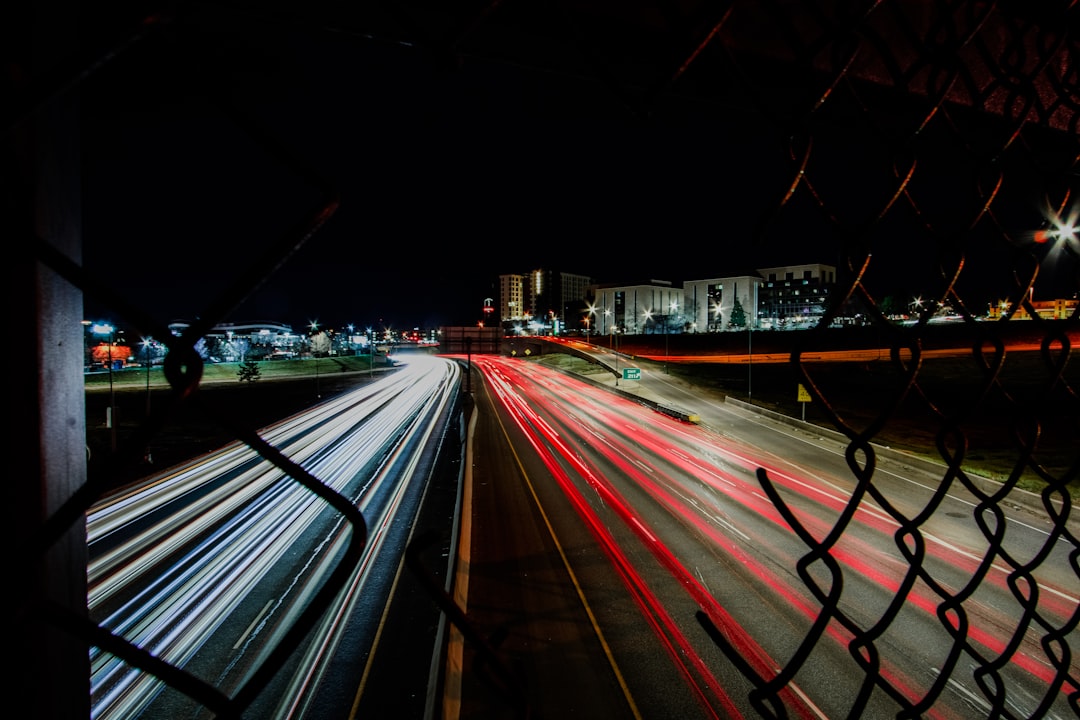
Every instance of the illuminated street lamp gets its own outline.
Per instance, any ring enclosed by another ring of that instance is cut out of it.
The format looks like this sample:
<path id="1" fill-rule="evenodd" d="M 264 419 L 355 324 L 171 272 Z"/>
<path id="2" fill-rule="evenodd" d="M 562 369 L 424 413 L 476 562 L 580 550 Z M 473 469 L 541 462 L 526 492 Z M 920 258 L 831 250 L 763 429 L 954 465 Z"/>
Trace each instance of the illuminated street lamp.
<path id="1" fill-rule="evenodd" d="M 1066 261 L 1066 256 L 1071 256 L 1073 261 L 1080 259 L 1080 204 L 1070 211 L 1069 218 L 1064 218 L 1055 213 L 1051 213 L 1047 220 L 1049 227 L 1035 232 L 1035 243 L 1045 245 L 1045 253 L 1041 262 L 1050 267 Z M 1033 287 L 1028 291 L 1033 294 Z"/>
<path id="2" fill-rule="evenodd" d="M 1069 246 L 1071 242 L 1077 241 L 1080 230 L 1080 209 L 1073 212 L 1068 219 L 1063 219 L 1055 214 L 1047 220 L 1051 227 L 1036 231 L 1034 235 L 1035 242 L 1040 244 L 1051 243 L 1051 250 L 1055 250 L 1059 246 L 1063 246 L 1064 251 L 1076 252 Z"/>
<path id="3" fill-rule="evenodd" d="M 587 331 L 587 338 L 589 333 L 588 332 L 591 326 L 590 319 L 596 316 L 597 312 L 596 306 L 591 303 L 588 307 L 588 317 L 585 319 Z"/>

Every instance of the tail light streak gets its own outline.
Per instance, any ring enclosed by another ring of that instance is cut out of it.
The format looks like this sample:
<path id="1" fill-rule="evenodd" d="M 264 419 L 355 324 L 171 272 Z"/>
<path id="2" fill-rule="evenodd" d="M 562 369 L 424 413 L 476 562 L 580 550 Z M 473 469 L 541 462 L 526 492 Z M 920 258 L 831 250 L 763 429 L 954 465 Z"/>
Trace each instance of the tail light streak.
<path id="1" fill-rule="evenodd" d="M 834 527 L 820 516 L 825 509 L 839 517 L 849 502 L 833 489 L 839 486 L 819 477 L 817 484 L 799 478 L 775 461 L 767 463 L 718 444 L 719 437 L 700 428 L 689 429 L 668 417 L 653 417 L 642 406 L 613 397 L 606 405 L 589 405 L 597 411 L 592 415 L 582 412 L 587 385 L 570 382 L 547 385 L 548 392 L 561 398 L 569 408 L 562 416 L 580 427 L 583 436 L 595 439 L 593 451 L 617 468 L 622 477 L 648 493 L 667 512 L 739 562 L 790 607 L 795 608 L 811 623 L 821 623 L 821 608 L 804 587 L 794 592 L 790 576 L 777 575 L 743 548 L 754 543 L 741 528 L 731 537 L 733 525 L 697 502 L 695 495 L 683 493 L 683 482 L 654 465 L 640 461 L 641 449 L 664 459 L 687 475 L 715 490 L 727 502 L 737 502 L 786 533 L 792 530 L 770 499 L 762 494 L 759 483 L 748 481 L 759 467 L 765 468 L 775 486 L 792 490 L 794 502 L 806 508 L 799 520 L 819 538 L 827 537 Z M 551 404 L 551 398 L 530 395 L 530 381 L 511 379 L 513 369 L 485 360 L 480 367 L 486 372 L 498 366 L 500 398 L 595 535 L 603 535 L 607 552 L 617 564 L 628 562 L 563 468 L 556 455 L 581 476 L 682 584 L 729 641 L 763 679 L 778 674 L 778 664 L 717 602 L 701 581 L 674 556 L 610 481 L 583 459 L 590 454 L 573 450 L 574 432 L 559 434 L 557 413 L 544 421 L 525 398 L 530 398 L 538 408 Z M 837 564 L 852 571 L 846 575 L 879 586 L 887 598 L 906 588 L 900 580 L 910 567 L 870 547 L 854 532 L 828 551 Z M 982 605 L 978 611 L 990 619 L 987 623 L 965 625 L 963 638 L 998 654 L 1008 652 L 1014 665 L 1051 686 L 1056 680 L 1054 669 L 1036 653 L 1014 653 L 987 628 L 995 627 L 994 609 Z M 855 526 L 865 532 L 889 535 L 901 543 L 896 519 L 865 501 L 854 512 Z M 982 562 L 976 555 L 961 553 L 929 536 L 921 563 L 932 561 L 964 569 Z M 946 623 L 949 618 L 938 615 L 943 596 L 929 591 L 930 584 L 918 583 L 905 592 L 911 608 Z M 897 667 L 885 666 L 880 674 L 914 703 L 921 695 L 912 688 L 923 685 Z M 1061 591 L 1047 601 L 1050 588 L 1041 601 L 1063 619 L 1075 614 L 1076 600 Z M 842 647 L 847 647 L 853 636 L 838 622 L 829 621 L 824 632 Z M 696 654 L 691 661 L 694 671 L 710 679 L 707 685 L 718 699 L 726 696 Z M 673 643 L 686 651 L 686 642 L 674 624 L 666 622 L 653 628 L 670 634 Z M 644 582 L 628 565 L 620 571 L 630 587 Z M 681 436 L 696 453 L 686 453 L 663 437 Z M 745 478 L 723 468 L 713 458 L 724 459 L 745 472 Z M 817 712 L 810 703 L 791 703 L 809 717 Z M 1005 587 L 1009 579 L 1001 572 L 992 575 L 997 586 Z M 663 607 L 649 605 L 649 616 L 664 617 Z M 800 557 L 792 556 L 778 565 L 794 568 Z M 637 592 L 639 603 L 652 596 Z M 803 694 L 792 685 L 787 686 L 797 697 Z M 671 431 L 660 434 L 651 431 L 651 427 Z M 638 425 L 626 421 L 627 417 L 642 420 Z"/>

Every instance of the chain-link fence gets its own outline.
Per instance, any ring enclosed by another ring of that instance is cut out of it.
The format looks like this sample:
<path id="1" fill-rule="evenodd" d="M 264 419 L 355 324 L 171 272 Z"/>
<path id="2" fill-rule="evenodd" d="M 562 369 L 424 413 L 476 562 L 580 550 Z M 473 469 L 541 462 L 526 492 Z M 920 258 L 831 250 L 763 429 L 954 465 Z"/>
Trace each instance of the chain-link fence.
<path id="1" fill-rule="evenodd" d="M 833 554 L 852 517 L 845 512 L 825 538 L 817 538 L 789 511 L 764 470 L 759 481 L 808 548 L 797 569 L 821 605 L 815 630 L 774 677 L 757 677 L 756 704 L 765 716 L 784 715 L 778 694 L 798 671 L 831 621 L 850 632 L 849 649 L 866 673 L 866 688 L 886 691 L 911 718 L 930 715 L 955 674 L 972 674 L 992 717 L 1014 717 L 1019 689 L 1006 682 L 1001 669 L 1018 661 L 1017 650 L 1025 636 L 1035 635 L 1051 671 L 1031 714 L 1041 717 L 1062 694 L 1074 712 L 1080 705 L 1080 681 L 1072 653 L 1078 617 L 1074 594 L 1070 613 L 1055 622 L 1037 588 L 1040 562 L 1064 562 L 1052 547 L 1064 541 L 1076 558 L 1077 539 L 1067 524 L 1077 488 L 1078 455 L 1051 470 L 1040 462 L 1040 435 L 1049 423 L 1064 422 L 1051 408 L 1066 406 L 1074 419 L 1078 397 L 1062 375 L 1077 336 L 1078 180 L 1077 6 L 1067 3 L 1036 7 L 997 3 L 752 3 L 734 3 L 716 23 L 714 40 L 702 48 L 759 113 L 776 127 L 776 140 L 787 143 L 790 165 L 784 188 L 755 241 L 766 246 L 786 231 L 785 219 L 807 205 L 820 213 L 798 232 L 835 243 L 844 297 L 860 299 L 880 326 L 908 380 L 896 400 L 911 396 L 932 410 L 937 448 L 946 468 L 930 505 L 914 513 L 898 510 L 875 470 L 872 442 L 896 406 L 885 406 L 865 427 L 854 427 L 830 407 L 829 389 L 815 387 L 813 367 L 799 364 L 800 377 L 848 440 L 848 463 L 859 484 L 848 509 L 873 501 L 900 526 L 894 537 L 910 563 L 892 605 L 872 622 L 851 617 L 837 603 L 845 575 Z M 900 688 L 882 672 L 882 634 L 917 596 L 916 586 L 933 588 L 934 611 L 954 641 L 950 657 L 935 681 L 919 688 Z M 973 515 L 986 538 L 986 550 L 968 580 L 959 587 L 933 576 L 924 562 L 925 526 L 949 489 L 963 485 L 979 499 Z M 920 386 L 921 338 L 945 305 L 974 331 L 969 373 L 978 387 L 959 408 Z M 1016 452 L 1014 469 L 992 493 L 980 488 L 964 471 L 965 425 L 990 402 L 1001 397 L 1010 405 L 1006 432 Z M 1043 508 L 1055 527 L 1038 556 L 1026 560 L 1006 541 L 1009 524 L 1003 511 L 1025 470 L 1041 477 Z M 1000 380 L 1010 353 L 999 327 L 1021 316 L 1041 324 L 1043 369 L 1038 391 L 1021 396 Z M 990 566 L 1004 566 L 1017 605 L 1007 614 L 1015 623 L 996 629 L 1000 650 L 987 650 L 967 621 L 967 603 L 987 581 Z M 913 310 L 915 323 L 898 324 L 886 289 L 919 281 L 931 302 Z M 904 270 L 903 255 L 916 255 L 934 275 L 884 279 Z M 829 582 L 822 582 L 809 568 L 828 566 Z M 1080 448 L 1075 419 L 1064 432 Z M 994 322 L 984 322 L 988 305 L 998 309 Z M 1048 273 L 1066 275 L 1056 287 Z"/>

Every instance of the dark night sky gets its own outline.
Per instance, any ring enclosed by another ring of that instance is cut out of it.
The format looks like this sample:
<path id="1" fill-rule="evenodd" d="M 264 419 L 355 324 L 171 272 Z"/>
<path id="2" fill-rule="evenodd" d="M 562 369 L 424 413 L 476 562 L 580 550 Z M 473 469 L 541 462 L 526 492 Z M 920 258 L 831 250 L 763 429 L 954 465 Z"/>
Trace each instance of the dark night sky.
<path id="1" fill-rule="evenodd" d="M 484 297 L 497 298 L 497 275 L 542 267 L 589 275 L 601 282 L 630 282 L 650 278 L 684 281 L 773 264 L 837 261 L 836 243 L 817 211 L 801 197 L 765 232 L 761 223 L 787 187 L 790 172 L 778 140 L 762 118 L 733 106 L 674 100 L 647 124 L 633 117 L 609 90 L 592 82 L 469 58 L 453 69 L 428 62 L 417 50 L 329 32 L 203 25 L 171 31 L 110 65 L 84 88 L 84 264 L 163 322 L 196 316 L 265 248 L 310 214 L 321 200 L 317 186 L 281 161 L 282 151 L 308 165 L 340 194 L 341 205 L 327 223 L 230 320 L 276 320 L 301 328 L 314 319 L 325 325 L 382 323 L 397 328 L 475 323 Z M 894 221 L 895 242 L 875 249 L 877 281 L 884 293 L 906 272 L 915 286 L 935 268 L 937 248 L 907 242 L 920 233 Z M 836 187 L 822 181 L 822 192 L 846 192 L 852 217 L 864 217 L 891 189 L 856 178 L 860 154 L 834 150 Z M 265 127 L 280 147 L 270 151 L 253 140 L 251 126 Z M 1036 200 L 1027 198 L 1020 215 L 1037 217 Z M 243 111 L 243 118 L 224 111 L 220 98 Z"/>
<path id="2" fill-rule="evenodd" d="M 746 209 L 753 193 L 731 206 L 731 175 L 748 178 L 754 159 L 737 146 L 726 150 L 700 137 L 675 138 L 669 124 L 644 128 L 599 89 L 596 96 L 566 88 L 563 79 L 539 76 L 529 92 L 500 68 L 473 62 L 452 76 L 433 77 L 429 68 L 393 69 L 394 84 L 372 70 L 408 60 L 409 51 L 367 47 L 343 40 L 338 48 L 310 48 L 270 82 L 264 81 L 241 103 L 292 154 L 315 167 L 340 194 L 341 205 L 331 218 L 234 319 L 275 319 L 299 325 L 308 321 L 368 323 L 380 318 L 399 326 L 476 322 L 483 298 L 497 295 L 496 276 L 545 266 L 616 282 L 652 277 L 678 281 L 701 272 L 715 242 L 748 236 L 754 219 Z M 182 80 L 175 81 L 187 93 L 169 96 L 168 84 L 131 97 L 110 89 L 90 98 L 84 151 L 87 169 L 84 200 L 86 265 L 117 276 L 117 287 L 167 319 L 196 315 L 218 283 L 227 282 L 261 244 L 274 241 L 317 206 L 319 190 L 258 148 L 241 126 Z M 731 244 L 723 264 L 748 262 L 748 254 Z M 377 76 L 366 85 L 349 80 L 356 66 Z"/>

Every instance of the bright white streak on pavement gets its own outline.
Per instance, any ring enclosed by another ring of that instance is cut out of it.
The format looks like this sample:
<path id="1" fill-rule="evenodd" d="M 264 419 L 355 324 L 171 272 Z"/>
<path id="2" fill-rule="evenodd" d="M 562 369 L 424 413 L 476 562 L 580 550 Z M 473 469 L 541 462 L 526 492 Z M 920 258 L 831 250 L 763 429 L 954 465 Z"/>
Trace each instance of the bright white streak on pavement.
<path id="1" fill-rule="evenodd" d="M 174 665 L 183 666 L 207 642 L 274 566 L 295 549 L 294 544 L 328 508 L 327 504 L 244 445 L 234 445 L 151 479 L 146 484 L 101 501 L 87 516 L 91 553 L 89 603 L 91 616 L 106 627 Z M 456 388 L 460 372 L 456 363 L 420 354 L 378 380 L 264 430 L 261 436 L 335 491 L 360 486 L 363 494 L 353 501 L 384 523 L 397 493 L 383 493 L 390 508 L 368 506 L 366 499 L 380 489 L 379 469 L 412 432 L 423 432 L 428 424 L 419 420 L 430 416 Z M 146 706 L 161 689 L 161 682 L 96 649 L 91 652 L 92 717 L 130 717 Z M 269 614 L 280 613 L 274 628 L 290 618 L 310 578 L 287 587 Z M 112 541 L 151 513 L 168 511 L 163 519 L 134 533 L 105 552 L 94 556 L 94 544 Z M 380 544 L 369 542 L 362 564 L 367 567 Z M 333 550 L 334 539 L 326 538 L 320 548 Z M 197 502 L 183 502 L 203 491 Z M 375 477 L 358 477 L 365 469 Z M 341 523 L 330 523 L 338 534 Z M 256 628 L 268 625 L 264 617 Z M 219 478 L 234 473 L 225 483 Z"/>

